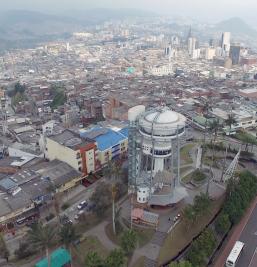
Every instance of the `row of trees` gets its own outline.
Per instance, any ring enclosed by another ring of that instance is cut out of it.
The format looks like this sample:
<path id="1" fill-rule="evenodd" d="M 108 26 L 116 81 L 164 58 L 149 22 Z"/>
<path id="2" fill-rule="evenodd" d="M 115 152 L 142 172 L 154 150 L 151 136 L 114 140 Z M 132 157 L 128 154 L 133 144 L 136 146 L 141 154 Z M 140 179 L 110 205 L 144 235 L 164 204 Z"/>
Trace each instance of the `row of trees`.
<path id="1" fill-rule="evenodd" d="M 89 252 L 86 257 L 85 264 L 85 266 L 90 267 L 120 267 L 124 266 L 127 256 L 127 258 L 131 256 L 136 247 L 138 237 L 137 236 L 136 232 L 132 230 L 128 230 L 123 232 L 121 239 L 121 248 L 111 251 L 107 258 L 105 260 L 96 252 Z"/>
<path id="2" fill-rule="evenodd" d="M 223 210 L 224 214 L 227 214 L 231 223 L 234 224 L 238 222 L 241 218 L 244 213 L 249 206 L 254 197 L 256 197 L 257 191 L 257 177 L 250 172 L 249 171 L 245 171 L 240 173 L 238 179 L 230 180 L 227 189 L 227 197 Z"/>
<path id="3" fill-rule="evenodd" d="M 109 207 L 112 206 L 112 217 L 113 233 L 116 234 L 116 224 L 120 213 L 120 209 L 116 207 L 116 200 L 122 197 L 127 191 L 127 178 L 123 171 L 121 167 L 121 163 L 116 161 L 112 162 L 109 161 L 104 171 L 104 176 L 108 179 L 110 183 L 103 183 L 99 184 L 94 192 L 91 197 L 91 201 L 95 204 L 93 210 L 99 218 L 100 217 L 104 216 Z"/>
<path id="4" fill-rule="evenodd" d="M 206 261 L 211 255 L 216 247 L 217 241 L 214 230 L 208 228 L 192 243 L 191 247 L 186 256 L 187 260 L 195 267 L 200 267 L 205 266 Z"/>
<path id="5" fill-rule="evenodd" d="M 65 246 L 68 251 L 69 249 L 71 256 L 72 254 L 71 248 L 74 241 L 78 239 L 78 235 L 76 233 L 74 226 L 69 224 L 63 225 L 59 230 L 55 227 L 48 225 L 43 225 L 42 223 L 38 223 L 33 225 L 31 229 L 28 232 L 26 237 L 25 242 L 21 243 L 19 248 L 14 252 L 18 258 L 24 258 L 31 255 L 36 252 L 39 251 L 43 252 L 44 250 L 48 263 L 49 267 L 51 266 L 50 257 L 50 248 L 59 242 Z"/>
<path id="6" fill-rule="evenodd" d="M 205 265 L 207 260 L 213 253 L 217 245 L 217 238 L 219 235 L 223 235 L 228 232 L 232 224 L 238 223 L 239 221 L 257 193 L 257 177 L 247 170 L 239 174 L 238 179 L 230 180 L 227 188 L 226 197 L 223 207 L 215 222 L 215 231 L 210 227 L 205 230 L 196 240 L 194 240 L 186 256 L 187 262 L 175 263 L 170 267 L 201 267 Z M 194 204 L 187 206 L 184 210 L 184 217 L 188 226 L 197 221 L 197 218 L 208 212 L 210 205 L 210 200 L 207 195 L 203 194 L 195 197 Z"/>
<path id="7" fill-rule="evenodd" d="M 76 232 L 74 226 L 69 224 L 62 226 L 58 232 L 58 228 L 48 225 L 44 225 L 39 223 L 34 225 L 29 231 L 26 238 L 26 242 L 21 243 L 19 249 L 15 253 L 18 258 L 24 258 L 33 254 L 39 251 L 44 252 L 48 261 L 48 266 L 51 266 L 50 254 L 50 250 L 52 246 L 59 243 L 63 244 L 72 256 L 72 252 L 71 248 L 74 243 L 79 237 Z M 107 258 L 103 259 L 97 252 L 89 252 L 86 257 L 85 262 L 85 266 L 90 267 L 120 267 L 124 266 L 127 257 L 131 256 L 137 245 L 138 238 L 136 232 L 130 229 L 123 232 L 121 239 L 121 248 L 111 251 Z M 8 259 L 9 253 L 6 247 L 4 242 L 1 242 L 2 238 L 0 239 L 1 256 Z"/>

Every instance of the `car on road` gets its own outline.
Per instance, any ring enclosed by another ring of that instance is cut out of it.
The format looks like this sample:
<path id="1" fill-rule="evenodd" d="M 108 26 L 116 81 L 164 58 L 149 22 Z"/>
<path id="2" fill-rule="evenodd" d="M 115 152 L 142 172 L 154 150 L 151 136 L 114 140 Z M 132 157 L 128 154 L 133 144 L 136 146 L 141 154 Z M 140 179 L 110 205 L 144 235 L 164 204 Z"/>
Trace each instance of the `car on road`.
<path id="1" fill-rule="evenodd" d="M 82 210 L 88 205 L 87 201 L 84 201 L 80 202 L 80 203 L 77 207 L 78 210 Z"/>

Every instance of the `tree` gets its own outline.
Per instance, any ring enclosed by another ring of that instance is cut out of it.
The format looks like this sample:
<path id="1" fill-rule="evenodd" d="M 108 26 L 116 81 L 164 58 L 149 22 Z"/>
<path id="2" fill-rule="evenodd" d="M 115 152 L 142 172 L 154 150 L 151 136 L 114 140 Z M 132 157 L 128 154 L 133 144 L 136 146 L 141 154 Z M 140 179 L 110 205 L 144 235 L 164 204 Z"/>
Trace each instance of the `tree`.
<path id="1" fill-rule="evenodd" d="M 93 212 L 95 212 L 97 216 L 101 218 L 105 215 L 106 211 L 109 207 L 111 204 L 111 194 L 110 187 L 107 183 L 103 182 L 99 184 L 98 184 L 90 199 L 95 205 L 93 209 Z"/>
<path id="2" fill-rule="evenodd" d="M 174 262 L 169 265 L 169 267 L 193 267 L 191 263 L 188 261 L 181 261 L 179 262 Z"/>
<path id="3" fill-rule="evenodd" d="M 60 231 L 59 234 L 60 241 L 62 242 L 69 251 L 71 256 L 71 261 L 72 259 L 72 257 L 71 246 L 75 240 L 76 241 L 78 239 L 78 235 L 76 233 L 74 226 L 70 224 L 67 224 L 63 226 Z M 72 265 L 72 260 L 71 262 L 71 267 Z"/>
<path id="4" fill-rule="evenodd" d="M 229 126 L 230 131 L 228 132 L 231 132 L 232 125 L 236 123 L 235 115 L 231 113 L 227 115 L 229 116 L 228 117 L 225 121 L 225 124 Z"/>
<path id="5" fill-rule="evenodd" d="M 209 111 L 210 107 L 210 103 L 207 101 L 206 101 L 203 107 L 203 114 L 205 118 L 204 133 L 204 135 L 202 147 L 203 148 L 202 151 L 201 161 L 200 165 L 200 169 L 202 169 L 203 160 L 205 149 L 206 137 L 207 131 L 208 121 L 206 117 L 208 116 Z"/>
<path id="6" fill-rule="evenodd" d="M 67 102 L 67 97 L 65 93 L 65 88 L 63 88 L 59 86 L 52 86 L 50 89 L 50 95 L 52 96 L 53 100 L 51 104 L 51 108 L 54 109 L 55 109 Z"/>
<path id="7" fill-rule="evenodd" d="M 118 182 L 121 175 L 122 175 L 122 171 L 120 166 L 117 161 L 116 163 L 114 160 L 114 162 L 108 161 L 108 165 L 106 171 L 107 175 L 111 180 L 112 203 L 112 219 L 113 229 L 113 233 L 116 234 L 116 225 L 115 218 L 116 212 L 115 201 L 117 193 L 117 182 Z"/>
<path id="8" fill-rule="evenodd" d="M 9 254 L 10 254 L 6 244 L 4 238 L 2 234 L 0 234 L 0 256 L 5 259 L 6 259 L 7 263 L 9 259 Z"/>
<path id="9" fill-rule="evenodd" d="M 57 189 L 55 185 L 52 181 L 48 181 L 50 182 L 47 188 L 47 190 L 50 194 L 51 193 L 53 201 L 55 212 L 58 219 L 59 224 L 60 222 L 60 208 L 59 199 L 59 195 L 57 191 Z"/>
<path id="10" fill-rule="evenodd" d="M 119 249 L 115 249 L 109 254 L 110 255 L 106 258 L 104 267 L 120 267 L 124 266 L 125 262 L 125 256 L 123 250 Z"/>
<path id="11" fill-rule="evenodd" d="M 225 213 L 221 213 L 218 217 L 215 223 L 215 229 L 217 232 L 218 233 L 223 235 L 223 234 L 227 233 L 231 226 L 231 223 L 229 219 L 229 215 Z"/>
<path id="12" fill-rule="evenodd" d="M 21 242 L 19 245 L 18 249 L 16 249 L 14 253 L 17 258 L 19 259 L 23 259 L 35 254 L 35 249 L 28 243 L 30 242 Z"/>
<path id="13" fill-rule="evenodd" d="M 213 172 L 214 171 L 212 171 L 214 163 L 215 153 L 215 143 L 217 138 L 218 132 L 221 127 L 221 126 L 218 119 L 216 119 L 209 123 L 209 128 L 212 135 L 211 143 L 212 147 L 212 159 L 210 167 L 211 176 Z M 211 177 L 209 175 L 208 180 L 208 182 L 206 190 L 206 194 L 210 193 L 209 192 L 209 188 L 210 182 Z"/>
<path id="14" fill-rule="evenodd" d="M 44 226 L 43 225 L 42 223 L 37 223 L 39 224 L 34 224 L 30 230 L 28 232 L 28 241 L 38 249 L 41 250 L 45 250 L 46 256 L 48 263 L 48 267 L 50 267 L 50 260 L 49 250 L 51 246 L 55 240 L 56 236 L 56 229 L 53 227 L 48 225 Z"/>
<path id="15" fill-rule="evenodd" d="M 206 229 L 193 243 L 186 257 L 192 264 L 192 266 L 196 267 L 200 267 L 205 265 L 205 260 L 212 254 L 214 249 L 216 245 L 216 240 L 214 232 L 210 229 Z"/>
<path id="16" fill-rule="evenodd" d="M 131 255 L 136 247 L 138 237 L 137 236 L 136 232 L 130 229 L 128 230 L 123 232 L 121 239 L 121 246 L 124 251 L 126 255 Z"/>
<path id="17" fill-rule="evenodd" d="M 21 82 L 19 82 L 15 84 L 14 89 L 16 95 L 18 93 L 23 94 L 25 92 L 26 88 L 26 86 L 25 85 L 20 83 Z"/>
<path id="18" fill-rule="evenodd" d="M 86 257 L 85 260 L 85 267 L 103 267 L 104 265 L 103 266 L 103 261 L 102 259 L 97 252 L 89 252 Z"/>

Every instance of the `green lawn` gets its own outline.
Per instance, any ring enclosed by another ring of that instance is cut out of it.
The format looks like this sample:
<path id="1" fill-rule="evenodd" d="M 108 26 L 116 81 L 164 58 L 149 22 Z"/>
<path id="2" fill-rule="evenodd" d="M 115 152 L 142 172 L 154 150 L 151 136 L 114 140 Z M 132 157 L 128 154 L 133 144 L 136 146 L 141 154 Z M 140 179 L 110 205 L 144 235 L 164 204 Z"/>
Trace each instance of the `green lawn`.
<path id="1" fill-rule="evenodd" d="M 184 164 L 189 164 L 193 163 L 193 161 L 189 154 L 189 153 L 193 148 L 196 145 L 192 143 L 190 144 L 188 144 L 181 149 L 181 155 L 180 153 L 181 159 L 182 160 Z"/>
<path id="2" fill-rule="evenodd" d="M 165 263 L 178 254 L 178 252 L 182 250 L 189 242 L 191 242 L 192 238 L 201 232 L 204 227 L 208 224 L 221 207 L 223 203 L 224 199 L 224 197 L 212 202 L 211 210 L 209 214 L 200 218 L 199 219 L 196 224 L 192 225 L 189 230 L 186 224 L 183 220 L 173 229 L 166 239 L 160 251 L 160 252 L 158 260 L 158 266 L 163 264 Z"/>
<path id="3" fill-rule="evenodd" d="M 78 245 L 75 247 L 74 247 L 72 251 L 74 260 L 74 267 L 82 267 L 84 262 L 85 256 L 86 258 L 87 253 L 92 252 L 97 252 L 101 257 L 105 259 L 108 255 L 109 254 L 109 250 L 103 246 L 101 242 L 99 241 L 97 237 L 89 236 Z"/>
<path id="4" fill-rule="evenodd" d="M 101 222 L 103 218 L 99 218 L 94 214 L 87 214 L 89 215 L 85 215 L 83 219 L 83 216 L 79 223 L 74 225 L 76 229 L 76 231 L 80 236 L 88 230 L 95 226 Z"/>
<path id="5" fill-rule="evenodd" d="M 133 226 L 133 230 L 137 233 L 138 239 L 138 247 L 141 247 L 148 243 L 152 238 L 154 234 L 155 230 L 154 229 L 135 227 L 137 226 Z M 112 228 L 112 223 L 108 224 L 105 229 L 106 233 L 106 234 L 110 240 L 114 243 L 118 245 L 120 245 L 122 233 L 122 231 L 119 231 L 116 236 L 115 234 L 114 236 Z M 129 228 L 124 228 L 127 229 Z"/>

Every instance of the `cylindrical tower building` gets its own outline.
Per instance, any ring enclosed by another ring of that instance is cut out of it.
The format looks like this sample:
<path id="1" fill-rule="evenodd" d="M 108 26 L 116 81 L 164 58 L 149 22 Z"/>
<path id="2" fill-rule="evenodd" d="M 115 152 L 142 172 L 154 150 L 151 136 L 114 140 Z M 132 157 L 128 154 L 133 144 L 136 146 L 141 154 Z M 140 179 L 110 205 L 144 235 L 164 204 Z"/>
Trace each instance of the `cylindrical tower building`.
<path id="1" fill-rule="evenodd" d="M 135 186 L 137 190 L 137 200 L 141 203 L 146 203 L 154 195 L 156 191 L 160 192 L 164 187 L 169 196 L 173 195 L 175 187 L 179 184 L 180 168 L 180 144 L 185 132 L 185 127 L 186 119 L 183 115 L 171 110 L 167 107 L 162 107 L 138 114 L 136 121 L 137 128 L 134 131 L 133 139 L 135 140 L 134 169 L 136 172 Z"/>

